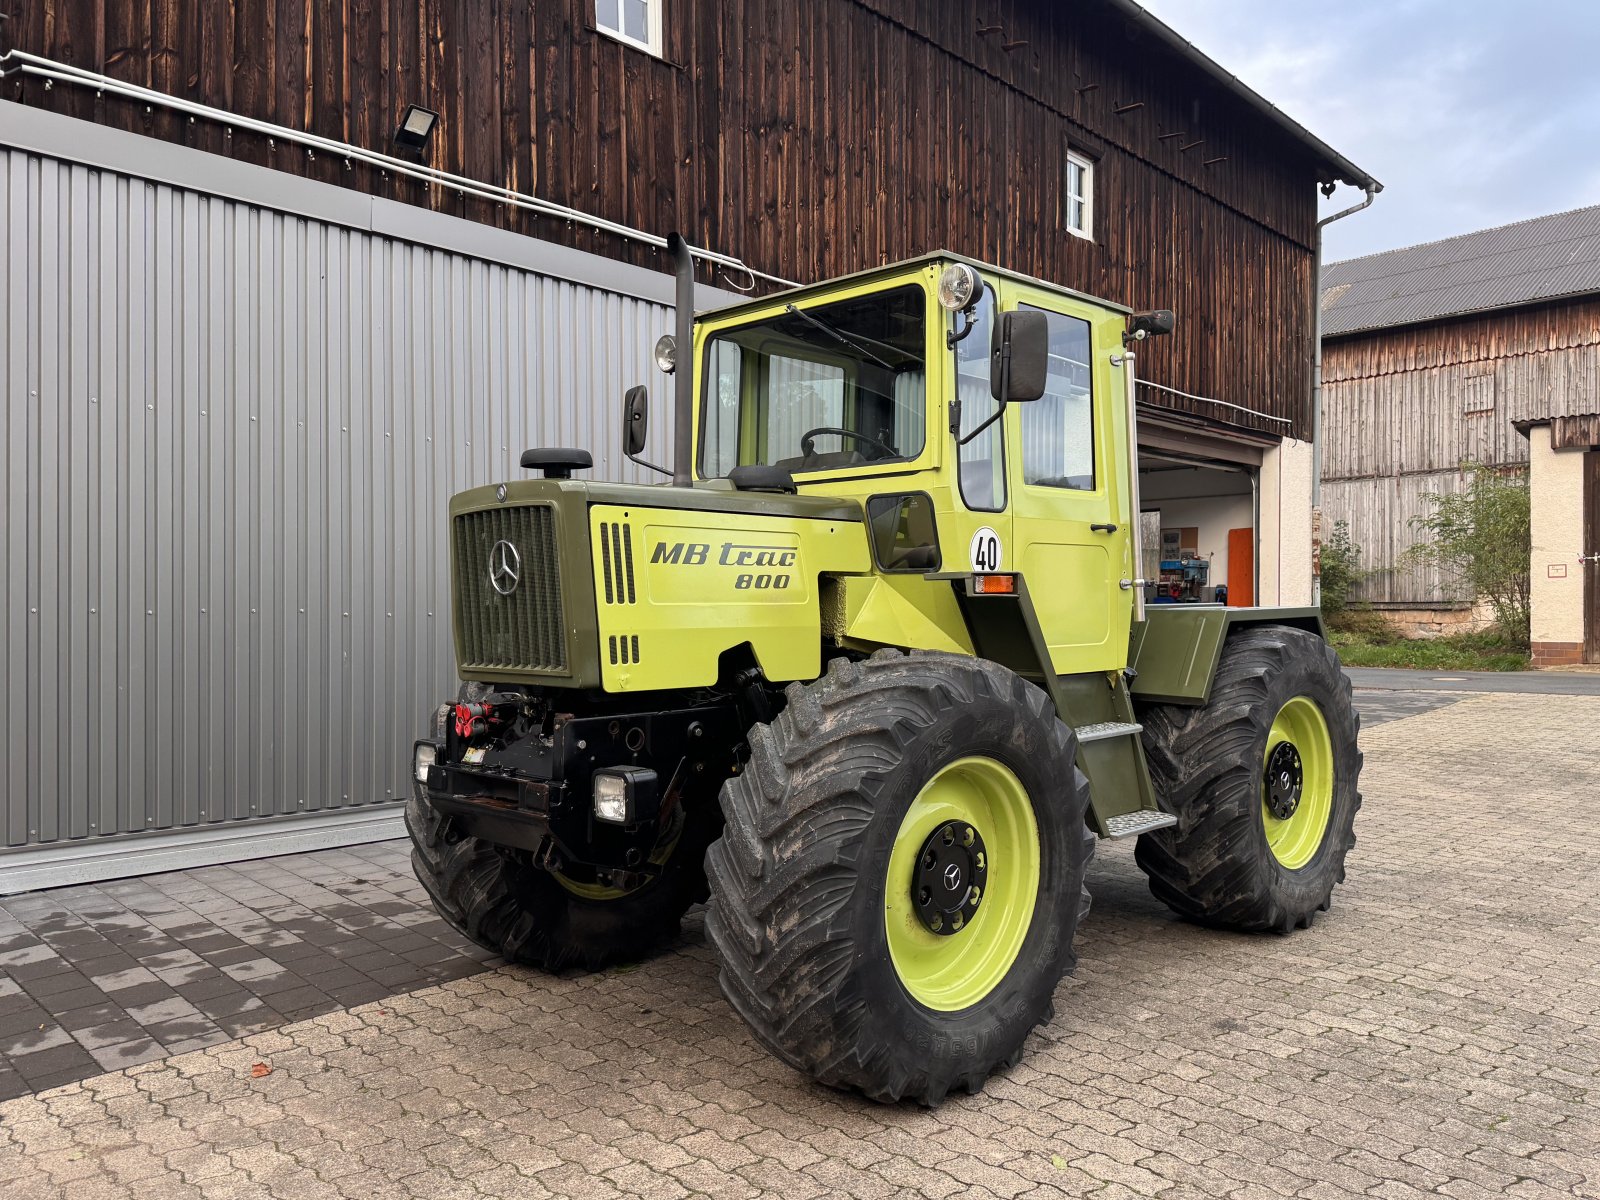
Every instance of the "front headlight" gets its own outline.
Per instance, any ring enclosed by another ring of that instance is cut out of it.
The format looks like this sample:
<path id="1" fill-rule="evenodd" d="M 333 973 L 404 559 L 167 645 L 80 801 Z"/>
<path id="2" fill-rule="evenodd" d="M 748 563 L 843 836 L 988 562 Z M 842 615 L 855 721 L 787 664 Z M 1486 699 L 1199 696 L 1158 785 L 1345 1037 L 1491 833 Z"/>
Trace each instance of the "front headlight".
<path id="1" fill-rule="evenodd" d="M 428 771 L 435 762 L 437 754 L 437 748 L 432 742 L 416 742 L 414 749 L 414 778 L 419 782 L 426 784 Z"/>
<path id="2" fill-rule="evenodd" d="M 632 825 L 654 820 L 658 814 L 657 775 L 652 769 L 635 766 L 618 766 L 598 770 L 593 774 L 592 793 L 593 814 L 597 820 L 620 825 Z"/>

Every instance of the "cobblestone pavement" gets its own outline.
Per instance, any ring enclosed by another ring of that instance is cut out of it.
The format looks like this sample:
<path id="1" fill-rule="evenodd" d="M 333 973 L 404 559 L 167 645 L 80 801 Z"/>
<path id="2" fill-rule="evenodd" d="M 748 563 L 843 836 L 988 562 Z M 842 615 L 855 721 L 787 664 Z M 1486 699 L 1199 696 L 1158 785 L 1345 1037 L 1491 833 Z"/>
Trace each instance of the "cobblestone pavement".
<path id="1" fill-rule="evenodd" d="M 498 960 L 460 935 L 434 914 L 410 868 L 407 842 L 389 842 L 0 898 L 0 1100 L 226 1041 L 243 1035 L 471 974 Z"/>
<path id="2" fill-rule="evenodd" d="M 1291 937 L 1226 935 L 1182 925 L 1151 899 L 1125 845 L 1104 847 L 1089 880 L 1097 901 L 1080 937 L 1081 967 L 1057 994 L 1058 1015 L 1009 1074 L 936 1110 L 877 1106 L 815 1087 L 758 1049 L 719 997 L 698 919 L 668 953 L 635 969 L 561 979 L 506 967 L 0 1104 L 0 1194 L 11 1200 L 39 1197 L 562 1196 L 1069 1196 L 1266 1197 L 1600 1197 L 1600 930 L 1593 916 L 1600 852 L 1588 821 L 1567 816 L 1600 791 L 1600 698 L 1480 695 L 1369 731 L 1360 842 L 1332 914 Z"/>

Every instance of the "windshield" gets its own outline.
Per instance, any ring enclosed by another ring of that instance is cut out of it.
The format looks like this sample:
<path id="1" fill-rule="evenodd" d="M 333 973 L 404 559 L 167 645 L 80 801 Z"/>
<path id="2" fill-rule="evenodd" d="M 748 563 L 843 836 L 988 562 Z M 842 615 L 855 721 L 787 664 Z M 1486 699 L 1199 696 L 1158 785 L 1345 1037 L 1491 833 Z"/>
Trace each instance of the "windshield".
<path id="1" fill-rule="evenodd" d="M 708 342 L 702 419 L 702 474 L 709 478 L 724 476 L 736 465 L 777 465 L 799 473 L 914 459 L 924 446 L 926 409 L 926 295 L 920 286 L 910 286 L 806 308 L 791 305 L 770 320 L 722 332 Z"/>

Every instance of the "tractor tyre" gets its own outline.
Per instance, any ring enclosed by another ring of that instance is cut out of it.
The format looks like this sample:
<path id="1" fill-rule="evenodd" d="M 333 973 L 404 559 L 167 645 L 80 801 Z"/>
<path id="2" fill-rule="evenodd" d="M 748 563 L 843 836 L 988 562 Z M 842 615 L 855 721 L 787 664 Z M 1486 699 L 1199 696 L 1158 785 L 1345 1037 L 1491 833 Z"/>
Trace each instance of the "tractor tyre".
<path id="1" fill-rule="evenodd" d="M 1095 843 L 1086 823 L 1089 788 L 1075 765 L 1075 736 L 1056 716 L 1044 691 L 994 663 L 961 655 L 881 651 L 864 661 L 834 660 L 820 681 L 789 686 L 786 707 L 773 723 L 751 730 L 749 766 L 723 786 L 724 833 L 706 856 L 711 895 L 706 929 L 719 960 L 721 989 L 761 1042 L 787 1063 L 823 1082 L 889 1102 L 908 1097 L 932 1107 L 957 1087 L 976 1093 L 990 1074 L 1019 1060 L 1029 1032 L 1052 1017 L 1055 986 L 1075 964 L 1073 937 L 1087 904 L 1083 877 Z"/>
<path id="2" fill-rule="evenodd" d="M 422 784 L 414 782 L 404 819 L 411 838 L 413 869 L 441 916 L 473 941 L 510 961 L 554 971 L 572 967 L 595 970 L 620 962 L 638 961 L 674 937 L 689 906 L 705 898 L 704 854 L 718 827 L 711 804 L 678 808 L 677 820 L 665 831 L 658 854 L 659 873 L 642 886 L 626 891 L 602 885 L 598 880 L 568 877 L 538 866 L 531 855 L 463 835 L 429 803 Z"/>
<path id="3" fill-rule="evenodd" d="M 1353 821 L 1362 801 L 1357 786 L 1363 758 L 1358 747 L 1359 718 L 1335 651 L 1319 636 L 1291 627 L 1267 626 L 1245 629 L 1225 641 L 1209 701 L 1203 706 L 1153 705 L 1140 708 L 1145 753 L 1162 806 L 1179 817 L 1177 825 L 1140 836 L 1135 856 L 1155 895 L 1180 915 L 1213 927 L 1286 933 L 1311 924 L 1317 912 L 1329 909 L 1333 888 L 1344 879 L 1346 854 L 1354 844 Z"/>

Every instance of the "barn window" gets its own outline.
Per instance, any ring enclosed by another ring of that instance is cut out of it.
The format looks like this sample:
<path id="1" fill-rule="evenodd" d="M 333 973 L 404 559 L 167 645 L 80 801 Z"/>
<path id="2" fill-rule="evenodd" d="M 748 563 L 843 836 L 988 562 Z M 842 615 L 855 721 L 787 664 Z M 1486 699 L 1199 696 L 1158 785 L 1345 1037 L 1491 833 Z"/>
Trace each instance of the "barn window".
<path id="1" fill-rule="evenodd" d="M 1094 165 L 1091 160 L 1070 150 L 1067 155 L 1064 223 L 1069 232 L 1088 239 L 1093 239 L 1093 183 Z"/>
<path id="2" fill-rule="evenodd" d="M 600 32 L 659 57 L 662 52 L 662 8 L 665 0 L 595 0 L 595 23 Z"/>

